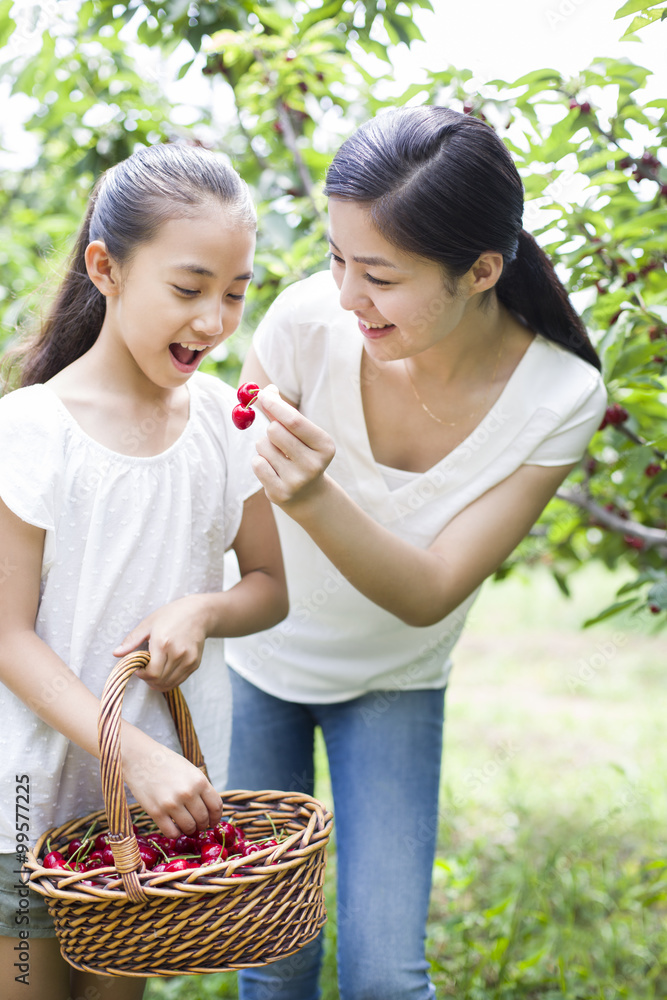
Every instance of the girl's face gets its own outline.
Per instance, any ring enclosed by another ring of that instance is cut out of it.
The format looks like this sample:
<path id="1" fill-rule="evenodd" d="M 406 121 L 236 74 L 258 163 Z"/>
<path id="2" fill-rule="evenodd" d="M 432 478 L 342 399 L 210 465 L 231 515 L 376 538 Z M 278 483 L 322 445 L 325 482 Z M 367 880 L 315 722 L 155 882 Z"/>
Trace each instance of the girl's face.
<path id="1" fill-rule="evenodd" d="M 438 263 L 403 253 L 385 239 L 372 223 L 369 212 L 363 204 L 331 197 L 329 202 L 331 270 L 340 292 L 341 308 L 354 312 L 368 352 L 375 359 L 388 361 L 415 355 L 441 342 L 464 318 L 469 299 L 461 282 L 461 293 L 450 294 L 445 286 L 442 270 Z"/>
<path id="2" fill-rule="evenodd" d="M 121 269 L 116 294 L 107 297 L 107 315 L 110 327 L 135 364 L 151 382 L 163 388 L 177 387 L 190 377 L 209 353 L 237 329 L 243 313 L 245 292 L 251 279 L 255 233 L 237 222 L 226 206 L 210 201 L 193 216 L 166 221 L 150 243 L 140 245 L 129 263 Z"/>

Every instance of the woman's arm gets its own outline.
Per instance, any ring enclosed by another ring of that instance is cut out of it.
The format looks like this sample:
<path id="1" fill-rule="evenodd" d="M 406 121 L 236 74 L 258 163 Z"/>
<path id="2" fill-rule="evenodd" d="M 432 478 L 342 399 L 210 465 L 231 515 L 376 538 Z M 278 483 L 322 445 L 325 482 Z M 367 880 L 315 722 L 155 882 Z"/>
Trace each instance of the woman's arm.
<path id="1" fill-rule="evenodd" d="M 147 641 L 151 659 L 146 669 L 137 671 L 137 675 L 157 690 L 165 691 L 181 683 L 199 666 L 206 638 L 240 636 L 272 627 L 286 616 L 288 609 L 287 591 L 279 539 L 271 506 L 263 491 L 259 490 L 244 502 L 241 524 L 232 546 L 238 559 L 241 580 L 227 591 L 189 595 L 160 608 L 137 625 L 114 651 L 114 655 L 123 656 Z"/>
<path id="2" fill-rule="evenodd" d="M 99 701 L 59 657 L 35 634 L 34 627 L 38 608 L 44 531 L 22 521 L 0 500 L 0 547 L 4 569 L 0 576 L 0 681 L 46 723 L 95 757 L 99 758 L 97 727 Z M 213 825 L 221 816 L 220 798 L 203 774 L 183 757 L 163 746 L 130 724 L 122 722 L 122 750 L 124 775 L 134 795 L 167 837 Z"/>
<path id="3" fill-rule="evenodd" d="M 271 419 L 266 438 L 258 443 L 255 470 L 269 498 L 302 526 L 330 560 L 361 593 L 412 626 L 433 625 L 459 606 L 504 560 L 528 532 L 573 465 L 557 467 L 522 466 L 454 517 L 427 550 L 421 549 L 395 536 L 360 509 L 325 472 L 335 450 L 329 436 L 273 393 L 264 391 L 259 396 L 260 405 Z M 255 358 L 253 372 L 255 382 L 261 374 Z"/>

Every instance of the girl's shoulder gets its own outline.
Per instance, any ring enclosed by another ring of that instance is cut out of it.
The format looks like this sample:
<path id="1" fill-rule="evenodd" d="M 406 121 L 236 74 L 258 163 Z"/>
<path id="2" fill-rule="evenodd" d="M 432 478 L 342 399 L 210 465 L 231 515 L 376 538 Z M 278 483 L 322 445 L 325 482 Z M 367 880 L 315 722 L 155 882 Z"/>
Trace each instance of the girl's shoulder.
<path id="1" fill-rule="evenodd" d="M 205 408 L 220 408 L 229 413 L 237 403 L 236 390 L 229 384 L 214 374 L 196 371 L 190 381 L 190 389 L 191 397 Z"/>
<path id="2" fill-rule="evenodd" d="M 0 398 L 0 433 L 11 432 L 21 437 L 36 434 L 47 434 L 51 437 L 62 430 L 62 405 L 56 395 L 45 385 L 41 383 L 13 390 Z"/>

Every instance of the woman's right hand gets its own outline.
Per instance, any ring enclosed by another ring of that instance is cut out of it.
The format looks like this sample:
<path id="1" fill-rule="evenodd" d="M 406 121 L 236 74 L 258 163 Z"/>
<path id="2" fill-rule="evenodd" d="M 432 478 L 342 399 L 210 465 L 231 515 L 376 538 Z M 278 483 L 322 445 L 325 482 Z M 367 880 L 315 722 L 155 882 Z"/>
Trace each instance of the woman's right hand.
<path id="1" fill-rule="evenodd" d="M 260 440 L 256 446 L 258 455 L 253 462 L 254 471 L 263 486 L 270 501 L 286 509 L 315 498 L 323 482 L 325 472 L 335 454 L 335 446 L 330 435 L 302 415 L 299 411 L 280 396 L 275 386 L 270 385 L 260 391 L 258 401 L 262 410 L 270 420 L 266 437 Z"/>
<path id="2" fill-rule="evenodd" d="M 176 837 L 214 826 L 222 816 L 221 798 L 201 770 L 181 755 L 167 748 L 136 730 L 131 736 L 123 734 L 123 769 L 124 779 L 137 801 L 154 821 L 165 836 Z"/>

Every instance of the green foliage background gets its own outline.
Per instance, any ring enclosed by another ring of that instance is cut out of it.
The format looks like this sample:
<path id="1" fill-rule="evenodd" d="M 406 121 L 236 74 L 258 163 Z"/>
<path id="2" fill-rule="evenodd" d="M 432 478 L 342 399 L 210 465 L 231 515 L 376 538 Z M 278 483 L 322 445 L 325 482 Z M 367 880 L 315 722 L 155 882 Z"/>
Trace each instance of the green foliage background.
<path id="1" fill-rule="evenodd" d="M 79 4 L 14 5 L 12 0 L 0 0 L 1 79 L 11 83 L 12 92 L 33 98 L 26 129 L 37 145 L 36 161 L 27 168 L 5 172 L 0 199 L 0 347 L 8 347 L 20 325 L 35 321 L 57 278 L 95 177 L 141 144 L 185 139 L 225 150 L 252 190 L 260 212 L 256 275 L 243 327 L 225 356 L 209 364 L 222 377 L 234 383 L 255 322 L 284 285 L 323 267 L 326 204 L 320 186 L 333 150 L 362 121 L 388 107 L 411 103 L 444 104 L 483 118 L 498 131 L 514 155 L 527 191 L 526 225 L 554 257 L 599 350 L 617 420 L 595 434 L 585 461 L 570 477 L 530 535 L 498 573 L 503 577 L 518 563 L 546 563 L 565 592 L 571 572 L 593 559 L 610 568 L 628 565 L 635 571 L 613 605 L 591 621 L 629 607 L 651 632 L 667 621 L 667 460 L 666 381 L 667 359 L 667 168 L 662 151 L 667 131 L 667 100 L 639 101 L 649 71 L 629 60 L 600 58 L 570 80 L 548 68 L 512 81 L 493 80 L 474 91 L 470 70 L 448 67 L 399 93 L 393 79 L 390 48 L 422 37 L 412 16 L 417 7 L 432 9 L 429 0 L 322 0 L 321 5 L 245 0 L 230 2 L 85 0 Z M 629 0 L 618 11 L 628 38 L 667 13 L 667 5 Z M 169 97 L 171 82 L 186 75 L 207 85 L 204 98 L 186 107 Z M 584 192 L 573 201 L 568 193 L 574 185 Z"/>

